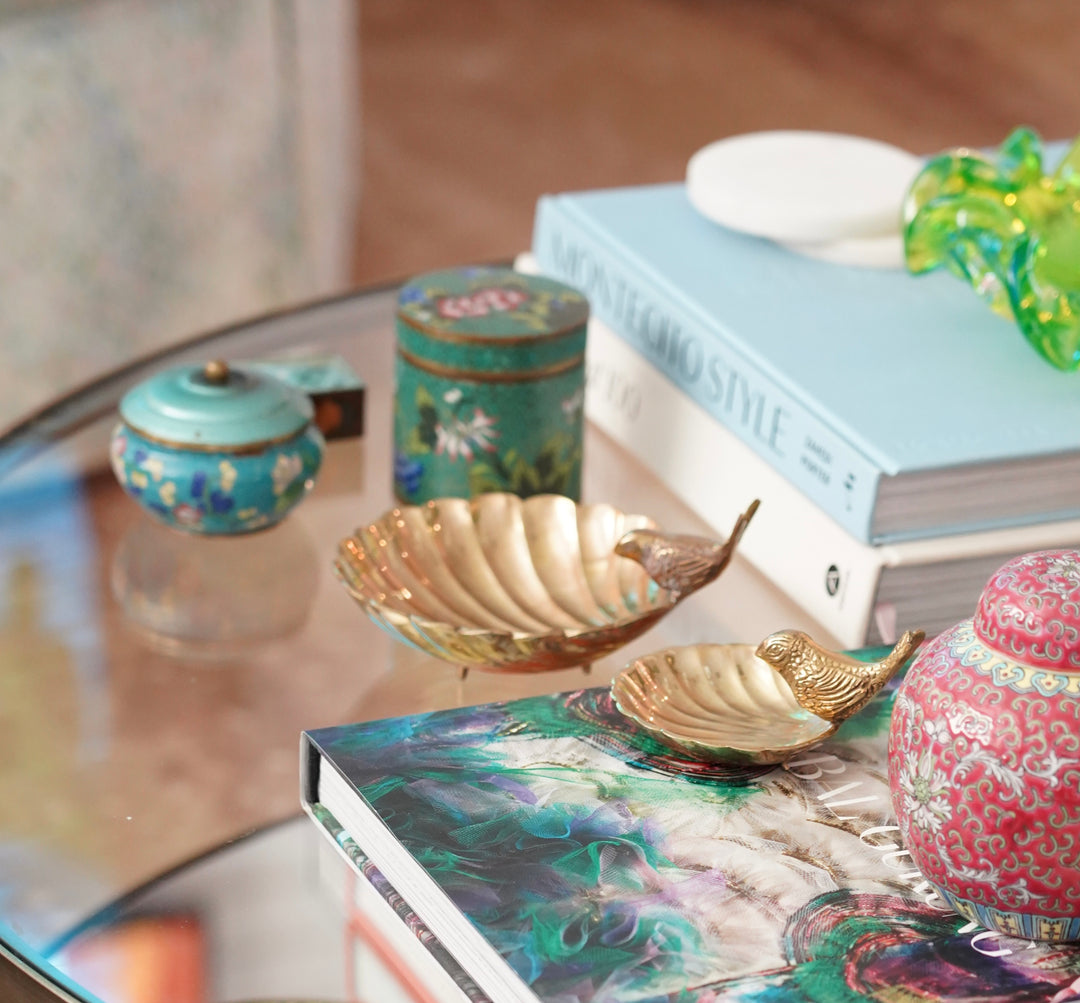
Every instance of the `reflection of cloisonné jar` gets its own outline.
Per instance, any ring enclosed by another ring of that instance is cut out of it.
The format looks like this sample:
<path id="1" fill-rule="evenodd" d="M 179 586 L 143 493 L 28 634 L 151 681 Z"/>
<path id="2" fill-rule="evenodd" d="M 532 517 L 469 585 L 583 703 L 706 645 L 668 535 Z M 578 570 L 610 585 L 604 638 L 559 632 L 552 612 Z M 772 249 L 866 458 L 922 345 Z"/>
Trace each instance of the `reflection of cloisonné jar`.
<path id="1" fill-rule="evenodd" d="M 427 274 L 409 281 L 400 292 L 397 319 L 394 487 L 399 500 L 412 504 L 446 496 L 467 497 L 490 491 L 508 491 L 524 497 L 544 492 L 580 498 L 583 427 L 584 361 L 588 304 L 583 295 L 563 283 L 502 268 L 468 268 Z"/>
<path id="2" fill-rule="evenodd" d="M 890 729 L 889 772 L 891 793 L 904 843 L 917 867 L 954 909 L 968 919 L 1013 936 L 1052 941 L 1080 940 L 1080 551 L 1062 550 L 1029 554 L 1008 562 L 993 576 L 983 592 L 974 615 L 939 636 L 920 653 L 898 691 Z"/>

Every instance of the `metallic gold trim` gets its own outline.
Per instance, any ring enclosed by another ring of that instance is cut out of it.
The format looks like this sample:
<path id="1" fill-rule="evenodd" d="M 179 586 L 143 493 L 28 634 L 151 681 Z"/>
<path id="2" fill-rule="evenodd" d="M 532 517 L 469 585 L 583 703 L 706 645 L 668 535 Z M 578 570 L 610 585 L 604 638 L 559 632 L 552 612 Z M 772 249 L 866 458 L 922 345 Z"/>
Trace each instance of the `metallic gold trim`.
<path id="1" fill-rule="evenodd" d="M 237 456 L 254 455 L 274 446 L 290 441 L 299 436 L 311 426 L 310 422 L 289 434 L 248 444 L 234 445 L 217 445 L 174 441 L 148 433 L 124 420 L 126 427 L 139 436 L 157 445 L 176 450 L 201 453 L 225 453 Z"/>
<path id="2" fill-rule="evenodd" d="M 492 337 L 473 334 L 466 334 L 446 331 L 418 322 L 399 309 L 395 315 L 404 325 L 437 341 L 459 344 L 472 344 L 516 346 L 528 344 L 543 340 L 564 338 L 582 332 L 586 325 L 589 316 L 587 310 L 584 317 L 571 326 L 533 334 L 508 337 Z"/>
<path id="3" fill-rule="evenodd" d="M 202 375 L 205 381 L 212 385 L 223 385 L 228 382 L 230 375 L 230 370 L 227 363 L 221 359 L 215 359 L 206 363 L 203 370 Z"/>
<path id="4" fill-rule="evenodd" d="M 399 347 L 398 354 L 403 360 L 421 371 L 444 378 L 475 383 L 508 383 L 531 382 L 556 376 L 582 366 L 584 362 L 584 352 L 565 360 L 545 367 L 527 370 L 513 370 L 497 372 L 482 372 L 439 364 L 422 359 Z"/>

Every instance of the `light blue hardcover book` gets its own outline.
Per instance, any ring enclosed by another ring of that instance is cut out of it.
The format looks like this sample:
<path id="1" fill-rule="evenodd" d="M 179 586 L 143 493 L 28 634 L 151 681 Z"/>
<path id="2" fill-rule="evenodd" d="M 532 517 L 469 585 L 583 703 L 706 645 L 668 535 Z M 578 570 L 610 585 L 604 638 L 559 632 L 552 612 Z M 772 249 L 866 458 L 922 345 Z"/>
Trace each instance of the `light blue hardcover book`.
<path id="1" fill-rule="evenodd" d="M 1040 358 L 1010 321 L 994 315 L 966 284 L 945 273 L 916 277 L 898 270 L 859 269 L 818 261 L 714 224 L 692 209 L 681 183 L 545 196 L 539 201 L 532 248 L 542 271 L 582 289 L 599 317 L 857 538 L 872 544 L 1080 517 L 1080 374 L 1059 372 Z"/>

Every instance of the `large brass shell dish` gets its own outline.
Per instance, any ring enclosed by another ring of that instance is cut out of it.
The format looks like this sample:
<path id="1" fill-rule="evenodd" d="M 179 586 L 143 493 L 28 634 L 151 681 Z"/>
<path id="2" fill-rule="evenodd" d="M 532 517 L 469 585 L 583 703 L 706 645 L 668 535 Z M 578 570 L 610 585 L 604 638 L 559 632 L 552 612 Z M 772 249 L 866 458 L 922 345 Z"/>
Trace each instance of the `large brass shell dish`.
<path id="1" fill-rule="evenodd" d="M 800 705 L 787 682 L 771 665 L 756 656 L 754 644 L 700 644 L 661 650 L 635 660 L 612 682 L 611 693 L 619 710 L 666 745 L 695 759 L 725 763 L 775 764 L 826 739 L 840 725 L 817 716 Z"/>
<path id="2" fill-rule="evenodd" d="M 665 615 L 683 595 L 658 586 L 636 561 L 615 554 L 615 546 L 628 531 L 655 526 L 645 515 L 628 515 L 608 504 L 577 504 L 566 496 L 540 495 L 523 500 L 511 494 L 493 493 L 470 499 L 439 499 L 423 505 L 395 508 L 340 542 L 335 567 L 344 585 L 373 621 L 409 644 L 461 666 L 519 672 L 538 671 L 588 664 L 640 635 Z"/>

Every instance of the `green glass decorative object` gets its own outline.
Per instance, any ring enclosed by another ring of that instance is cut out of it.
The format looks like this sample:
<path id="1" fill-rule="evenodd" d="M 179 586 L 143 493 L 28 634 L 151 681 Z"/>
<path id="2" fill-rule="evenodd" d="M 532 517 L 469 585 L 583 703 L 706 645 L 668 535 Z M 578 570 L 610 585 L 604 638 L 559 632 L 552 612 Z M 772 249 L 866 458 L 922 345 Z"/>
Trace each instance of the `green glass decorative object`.
<path id="1" fill-rule="evenodd" d="M 904 206 L 906 266 L 914 275 L 944 267 L 970 283 L 996 313 L 1015 321 L 1026 338 L 1045 359 L 1061 370 L 1072 371 L 1080 367 L 1080 141 L 1075 142 L 1053 174 L 1044 174 L 1042 141 L 1032 129 L 1015 129 L 993 157 L 961 147 L 933 157 L 913 182 Z"/>

